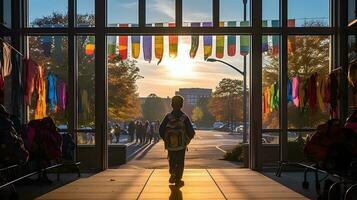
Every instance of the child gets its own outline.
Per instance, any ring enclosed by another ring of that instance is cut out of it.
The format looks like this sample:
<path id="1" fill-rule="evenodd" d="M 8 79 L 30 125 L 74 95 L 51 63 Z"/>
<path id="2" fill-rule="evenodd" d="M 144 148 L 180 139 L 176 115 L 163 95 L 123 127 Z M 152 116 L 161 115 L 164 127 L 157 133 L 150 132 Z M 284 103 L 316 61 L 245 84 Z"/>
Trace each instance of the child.
<path id="1" fill-rule="evenodd" d="M 175 183 L 176 186 L 183 186 L 184 182 L 181 180 L 182 178 L 184 168 L 185 152 L 189 143 L 195 134 L 192 124 L 189 118 L 186 114 L 181 111 L 183 104 L 184 99 L 180 96 L 173 96 L 171 105 L 172 107 L 172 112 L 167 114 L 163 120 L 159 128 L 160 137 L 165 141 L 165 147 L 168 151 L 170 179 L 169 178 L 169 183 Z"/>

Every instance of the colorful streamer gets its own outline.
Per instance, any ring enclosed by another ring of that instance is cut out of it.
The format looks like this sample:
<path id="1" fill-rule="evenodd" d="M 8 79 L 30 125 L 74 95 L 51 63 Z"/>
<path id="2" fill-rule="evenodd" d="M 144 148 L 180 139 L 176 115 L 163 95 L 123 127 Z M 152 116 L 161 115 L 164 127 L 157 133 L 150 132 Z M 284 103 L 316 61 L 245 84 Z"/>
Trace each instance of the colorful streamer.
<path id="1" fill-rule="evenodd" d="M 247 56 L 249 53 L 249 46 L 250 40 L 249 36 L 242 35 L 241 37 L 240 35 L 240 54 L 243 56 Z M 249 21 L 243 21 L 240 23 L 241 27 L 245 27 L 249 26 Z"/>
<path id="2" fill-rule="evenodd" d="M 140 54 L 140 40 L 141 40 L 140 36 L 131 36 L 131 43 L 132 47 L 131 54 L 133 58 L 138 59 Z"/>
<path id="3" fill-rule="evenodd" d="M 118 51 L 121 60 L 123 60 L 127 59 L 128 55 L 128 36 L 118 36 L 119 45 L 117 46 L 119 46 L 118 50 L 119 52 Z M 128 27 L 128 24 L 120 24 L 119 27 Z"/>
<path id="4" fill-rule="evenodd" d="M 267 52 L 269 50 L 268 41 L 268 37 L 267 35 L 263 35 L 262 38 L 262 52 Z M 262 23 L 262 27 L 266 27 L 268 26 L 268 22 L 267 20 L 263 20 Z"/>
<path id="5" fill-rule="evenodd" d="M 143 46 L 144 60 L 150 62 L 151 62 L 152 58 L 152 36 L 143 36 Z M 151 24 L 147 24 L 147 27 L 151 27 Z"/>
<path id="6" fill-rule="evenodd" d="M 288 53 L 293 53 L 295 50 L 296 41 L 295 40 L 295 36 L 289 36 L 288 39 Z M 289 19 L 288 22 L 288 27 L 295 27 L 295 19 Z"/>
<path id="7" fill-rule="evenodd" d="M 107 51 L 108 59 L 110 60 L 114 59 L 116 52 L 116 37 L 114 36 L 108 36 L 107 42 L 108 44 L 107 49 L 108 47 Z"/>
<path id="8" fill-rule="evenodd" d="M 222 58 L 224 57 L 224 44 L 225 36 L 223 35 L 217 35 L 216 38 L 216 57 L 221 59 Z M 224 27 L 224 22 L 220 22 L 220 27 Z"/>
<path id="9" fill-rule="evenodd" d="M 88 36 L 86 40 L 85 50 L 85 54 L 88 56 L 90 56 L 94 54 L 95 48 L 95 36 Z"/>
<path id="10" fill-rule="evenodd" d="M 169 38 L 169 54 L 170 58 L 175 58 L 177 57 L 178 49 L 178 36 L 176 35 L 170 35 Z M 169 23 L 169 27 L 175 27 L 175 23 Z"/>
<path id="11" fill-rule="evenodd" d="M 228 56 L 235 56 L 236 52 L 236 36 L 234 35 L 231 35 L 227 36 L 227 48 Z M 228 27 L 236 27 L 236 22 L 234 21 L 230 21 L 227 23 Z"/>
<path id="12" fill-rule="evenodd" d="M 280 37 L 277 35 L 273 35 L 272 38 L 272 46 L 273 44 L 272 54 L 273 56 L 277 56 L 279 55 L 280 43 Z M 280 25 L 280 21 L 278 20 L 272 20 L 272 27 L 279 27 Z"/>
<path id="13" fill-rule="evenodd" d="M 203 35 L 204 49 L 204 60 L 205 60 L 212 55 L 212 35 L 205 35 L 204 37 Z M 203 22 L 202 25 L 204 27 L 212 27 L 213 25 L 213 23 L 211 22 Z"/>
<path id="14" fill-rule="evenodd" d="M 196 55 L 199 45 L 199 36 L 197 35 L 192 35 L 191 38 L 191 42 L 190 57 L 191 58 L 193 59 Z M 200 23 L 199 23 L 195 22 L 197 23 L 191 23 L 191 27 L 200 27 Z"/>
<path id="15" fill-rule="evenodd" d="M 164 49 L 164 37 L 160 35 L 161 36 L 155 36 L 155 57 L 159 60 L 157 64 L 158 66 L 161 62 L 163 57 Z M 163 23 L 157 23 L 156 22 L 155 27 L 163 27 Z"/>

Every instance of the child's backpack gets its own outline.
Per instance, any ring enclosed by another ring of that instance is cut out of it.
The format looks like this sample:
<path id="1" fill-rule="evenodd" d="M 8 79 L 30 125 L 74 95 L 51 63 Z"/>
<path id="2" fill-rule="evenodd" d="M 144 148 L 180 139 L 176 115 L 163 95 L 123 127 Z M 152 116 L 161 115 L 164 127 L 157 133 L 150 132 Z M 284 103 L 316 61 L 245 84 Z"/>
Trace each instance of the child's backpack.
<path id="1" fill-rule="evenodd" d="M 173 115 L 174 114 L 169 114 L 168 117 L 168 122 L 166 126 L 165 132 L 165 136 L 164 140 L 165 144 L 165 148 L 170 151 L 177 151 L 185 149 L 188 139 L 186 135 L 185 122 L 186 117 L 184 114 L 182 115 L 178 118 Z"/>

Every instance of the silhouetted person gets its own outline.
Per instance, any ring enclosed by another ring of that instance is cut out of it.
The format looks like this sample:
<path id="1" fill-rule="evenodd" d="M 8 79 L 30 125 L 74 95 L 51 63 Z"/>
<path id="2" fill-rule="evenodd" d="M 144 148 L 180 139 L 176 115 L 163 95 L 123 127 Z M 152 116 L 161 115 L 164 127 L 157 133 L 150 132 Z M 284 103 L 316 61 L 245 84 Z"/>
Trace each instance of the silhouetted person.
<path id="1" fill-rule="evenodd" d="M 135 125 L 134 121 L 130 121 L 129 125 L 128 126 L 128 132 L 130 140 L 130 142 L 133 142 L 134 140 L 135 126 Z"/>
<path id="2" fill-rule="evenodd" d="M 170 170 L 169 168 L 170 176 L 169 183 L 175 183 L 176 186 L 183 186 L 184 182 L 181 180 L 183 175 L 184 167 L 185 153 L 188 145 L 195 134 L 192 124 L 189 118 L 185 113 L 181 111 L 183 104 L 184 99 L 180 96 L 173 96 L 171 104 L 172 108 L 172 112 L 167 114 L 163 120 L 159 128 L 159 132 L 165 143 L 165 147 L 168 151 L 169 164 Z"/>
<path id="3" fill-rule="evenodd" d="M 121 128 L 119 124 L 116 124 L 114 129 L 114 133 L 116 138 L 116 143 L 119 143 L 120 141 L 120 136 Z"/>

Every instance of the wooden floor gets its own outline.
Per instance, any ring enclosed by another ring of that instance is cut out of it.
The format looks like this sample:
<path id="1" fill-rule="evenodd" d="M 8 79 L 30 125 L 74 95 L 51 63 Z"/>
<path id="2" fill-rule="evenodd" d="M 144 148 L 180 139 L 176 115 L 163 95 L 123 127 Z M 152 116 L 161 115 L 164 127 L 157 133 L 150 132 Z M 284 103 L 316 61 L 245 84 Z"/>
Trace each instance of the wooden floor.
<path id="1" fill-rule="evenodd" d="M 186 169 L 184 175 L 185 186 L 178 188 L 168 185 L 169 174 L 167 169 L 146 170 L 132 169 L 114 169 L 105 171 L 88 178 L 83 178 L 44 195 L 37 199 L 116 199 L 120 200 L 133 199 L 148 199 L 153 200 L 164 199 L 177 200 L 184 199 L 188 200 L 195 199 L 213 200 L 236 199 L 262 199 L 266 200 L 271 199 L 306 199 L 305 197 L 270 179 L 256 172 L 246 169 Z"/>

